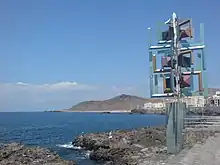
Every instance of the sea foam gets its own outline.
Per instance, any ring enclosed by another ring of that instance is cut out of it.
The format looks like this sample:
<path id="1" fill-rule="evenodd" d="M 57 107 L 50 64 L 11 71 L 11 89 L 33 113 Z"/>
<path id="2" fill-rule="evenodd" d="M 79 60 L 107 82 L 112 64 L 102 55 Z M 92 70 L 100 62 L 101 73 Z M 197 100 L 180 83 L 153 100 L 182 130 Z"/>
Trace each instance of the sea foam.
<path id="1" fill-rule="evenodd" d="M 79 146 L 75 146 L 71 143 L 73 142 L 70 142 L 66 144 L 59 144 L 56 146 L 63 148 L 73 149 L 75 150 L 79 150 L 82 148 Z"/>

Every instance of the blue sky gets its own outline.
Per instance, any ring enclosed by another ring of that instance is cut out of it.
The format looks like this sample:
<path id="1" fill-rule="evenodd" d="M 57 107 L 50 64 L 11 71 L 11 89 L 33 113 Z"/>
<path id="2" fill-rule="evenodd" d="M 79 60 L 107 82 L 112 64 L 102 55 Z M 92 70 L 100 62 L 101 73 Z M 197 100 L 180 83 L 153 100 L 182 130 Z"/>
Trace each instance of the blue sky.
<path id="1" fill-rule="evenodd" d="M 218 61 L 220 61 L 220 56 L 218 51 L 220 34 L 219 30 L 220 22 L 218 18 L 220 14 L 219 6 L 220 2 L 213 0 L 208 1 L 202 0 L 169 1 L 137 0 L 67 0 L 63 1 L 57 0 L 39 0 L 35 1 L 25 0 L 2 0 L 0 3 L 0 76 L 1 89 L 0 100 L 1 104 L 0 111 L 41 110 L 59 108 L 67 108 L 79 101 L 90 99 L 104 99 L 120 93 L 125 93 L 145 96 L 149 96 L 148 67 L 148 49 L 147 45 L 148 37 L 147 27 L 156 28 L 158 22 L 167 20 L 171 16 L 172 12 L 176 12 L 180 17 L 185 18 L 192 17 L 195 30 L 197 30 L 201 22 L 205 24 L 205 41 L 207 45 L 206 49 L 209 85 L 213 87 L 220 87 L 219 81 L 220 76 L 217 72 Z M 45 91 L 45 86 L 51 89 Z"/>

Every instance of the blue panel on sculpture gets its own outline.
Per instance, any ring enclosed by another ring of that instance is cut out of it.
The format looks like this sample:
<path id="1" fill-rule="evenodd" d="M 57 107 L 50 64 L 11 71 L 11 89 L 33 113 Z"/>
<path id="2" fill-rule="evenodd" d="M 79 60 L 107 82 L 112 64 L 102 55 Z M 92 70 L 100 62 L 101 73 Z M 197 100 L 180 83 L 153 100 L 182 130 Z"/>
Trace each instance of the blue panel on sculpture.
<path id="1" fill-rule="evenodd" d="M 183 33 L 179 35 L 180 40 L 180 44 L 178 57 L 174 56 L 175 52 L 174 54 L 172 47 L 173 28 L 168 26 L 168 30 L 162 33 L 162 41 L 156 41 L 157 45 L 148 47 L 151 54 L 153 50 L 156 57 L 156 61 L 152 62 L 152 57 L 149 58 L 151 68 L 156 68 L 156 70 L 151 70 L 152 79 L 153 83 L 151 83 L 151 97 L 164 97 L 173 96 L 172 94 L 173 90 L 175 92 L 177 87 L 176 80 L 176 75 L 174 71 L 175 69 L 175 64 L 178 63 L 179 70 L 181 74 L 180 75 L 180 87 L 182 92 L 184 96 L 200 95 L 197 89 L 199 88 L 200 92 L 203 87 L 205 90 L 206 86 L 202 83 L 205 82 L 201 79 L 204 79 L 205 75 L 203 75 L 206 68 L 205 65 L 205 61 L 204 50 L 205 46 L 203 41 L 197 42 L 192 38 L 191 27 L 186 30 L 180 29 Z M 156 67 L 152 65 L 157 64 Z M 196 55 L 200 52 L 199 56 Z M 161 90 L 162 86 L 164 88 Z"/>

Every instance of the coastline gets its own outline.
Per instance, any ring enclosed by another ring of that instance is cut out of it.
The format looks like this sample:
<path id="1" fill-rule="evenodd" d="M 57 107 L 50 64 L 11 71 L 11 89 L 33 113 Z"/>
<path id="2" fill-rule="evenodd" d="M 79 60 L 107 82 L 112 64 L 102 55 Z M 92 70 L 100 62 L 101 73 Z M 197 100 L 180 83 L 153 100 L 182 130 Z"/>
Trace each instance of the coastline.
<path id="1" fill-rule="evenodd" d="M 93 113 L 110 114 L 136 114 L 155 115 L 166 115 L 166 110 L 164 109 L 141 109 L 123 110 L 88 110 L 76 110 L 64 109 L 62 110 L 55 110 L 43 111 L 46 112 L 58 112 L 81 113 Z M 220 116 L 220 108 L 218 107 L 203 107 L 205 108 L 196 109 L 192 109 L 187 112 L 188 115 L 197 115 L 202 116 L 200 115 L 213 116 Z"/>
<path id="2" fill-rule="evenodd" d="M 129 110 L 115 110 L 109 111 L 105 110 L 99 111 L 94 110 L 90 111 L 74 110 L 52 110 L 50 111 L 43 111 L 46 112 L 64 112 L 75 113 L 73 112 L 82 113 L 131 113 L 131 111 Z"/>
<path id="3" fill-rule="evenodd" d="M 153 165 L 158 164 L 162 165 L 164 164 L 169 165 L 169 161 L 174 159 L 175 161 L 175 156 L 167 153 L 166 140 L 166 126 L 159 126 L 155 127 L 148 127 L 140 128 L 129 130 L 119 130 L 107 132 L 102 132 L 85 134 L 81 135 L 73 140 L 72 145 L 79 147 L 79 145 L 82 149 L 90 152 L 89 158 L 97 162 L 107 165 Z M 209 137 L 215 135 L 215 131 L 210 130 L 208 131 L 190 131 L 184 133 L 184 140 L 183 153 L 190 150 L 194 145 L 199 143 L 204 144 Z"/>
<path id="4" fill-rule="evenodd" d="M 102 163 L 106 165 L 125 165 L 123 164 L 132 165 L 136 165 L 141 163 L 147 159 L 149 164 L 155 165 L 156 160 L 163 159 L 167 159 L 166 148 L 165 144 L 166 140 L 165 132 L 166 128 L 165 126 L 159 126 L 157 127 L 148 127 L 129 130 L 121 130 L 106 132 L 95 133 L 85 134 L 80 136 L 73 140 L 72 144 L 75 146 L 79 146 L 85 150 L 90 151 L 90 159 Z"/>
<path id="5" fill-rule="evenodd" d="M 8 144 L 0 144 L 0 164 L 3 165 L 7 165 L 11 164 L 16 165 L 26 164 L 27 165 L 39 165 L 37 164 L 46 165 L 76 165 L 76 162 L 74 161 L 63 160 L 56 152 L 53 152 L 47 149 L 39 147 L 32 147 L 28 146 L 18 143 L 10 143 Z"/>
<path id="6" fill-rule="evenodd" d="M 146 114 L 153 115 L 151 114 L 160 115 L 165 115 L 165 111 L 163 110 L 139 110 L 133 109 L 135 110 L 97 110 L 99 111 L 95 110 L 86 111 L 78 110 L 59 110 L 43 111 L 46 112 L 58 112 L 73 113 L 94 113 L 109 114 L 144 114 L 148 115 Z"/>

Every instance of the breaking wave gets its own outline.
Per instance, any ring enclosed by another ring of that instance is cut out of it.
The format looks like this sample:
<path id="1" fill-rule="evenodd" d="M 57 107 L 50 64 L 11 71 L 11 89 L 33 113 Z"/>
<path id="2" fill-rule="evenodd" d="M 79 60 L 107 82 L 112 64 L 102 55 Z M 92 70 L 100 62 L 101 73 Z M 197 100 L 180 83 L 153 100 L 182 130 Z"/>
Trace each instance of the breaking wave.
<path id="1" fill-rule="evenodd" d="M 86 151 L 84 157 L 85 155 L 85 158 L 89 159 L 90 157 L 91 151 L 88 150 Z"/>
<path id="2" fill-rule="evenodd" d="M 78 150 L 83 149 L 79 146 L 75 146 L 71 143 L 73 142 L 70 142 L 66 144 L 59 144 L 57 145 L 58 147 L 71 149 Z"/>

